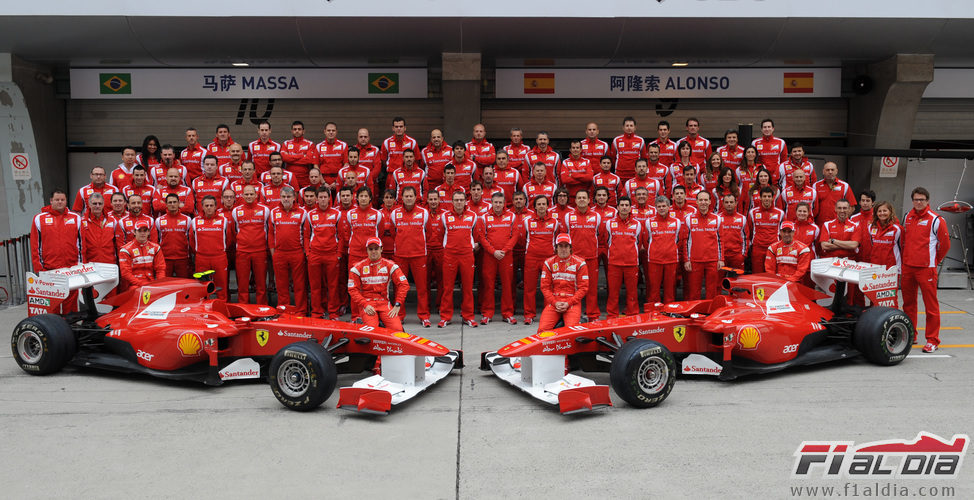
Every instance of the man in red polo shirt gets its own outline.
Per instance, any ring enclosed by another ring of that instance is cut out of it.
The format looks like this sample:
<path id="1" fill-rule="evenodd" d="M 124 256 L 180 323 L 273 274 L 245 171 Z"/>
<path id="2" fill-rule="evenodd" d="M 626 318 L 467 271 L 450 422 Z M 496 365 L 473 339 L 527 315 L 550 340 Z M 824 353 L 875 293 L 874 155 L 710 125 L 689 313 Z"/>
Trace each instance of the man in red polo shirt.
<path id="1" fill-rule="evenodd" d="M 718 269 L 724 265 L 722 256 L 719 227 L 720 218 L 710 210 L 711 194 L 706 191 L 700 191 L 696 197 L 699 214 L 688 216 L 684 222 L 687 226 L 686 255 L 685 269 L 688 273 L 688 280 L 684 300 L 694 300 L 698 297 L 702 299 L 712 299 L 717 295 L 718 285 Z M 706 280 L 705 293 L 701 295 L 701 283 Z"/>
<path id="2" fill-rule="evenodd" d="M 434 187 L 443 182 L 443 169 L 445 165 L 449 163 L 453 157 L 453 151 L 449 144 L 445 143 L 442 131 L 438 129 L 432 129 L 430 136 L 430 143 L 421 151 L 420 156 L 421 168 L 425 167 L 429 187 Z"/>
<path id="3" fill-rule="evenodd" d="M 787 160 L 788 150 L 785 141 L 779 138 L 774 136 L 774 122 L 769 117 L 761 121 L 762 137 L 753 140 L 752 145 L 758 150 L 758 160 L 762 164 L 773 174 L 779 170 L 779 164 Z M 778 179 L 773 179 L 774 183 Z"/>
<path id="4" fill-rule="evenodd" d="M 229 146 L 235 143 L 231 136 L 229 127 L 225 124 L 219 124 L 216 128 L 216 134 L 213 140 L 206 147 L 207 155 L 212 155 L 218 157 L 218 164 L 226 163 L 230 159 Z"/>
<path id="5" fill-rule="evenodd" d="M 299 188 L 309 184 L 308 171 L 316 164 L 317 156 L 314 143 L 303 136 L 306 130 L 302 121 L 293 121 L 291 127 L 292 138 L 285 141 L 282 145 L 280 153 L 287 171 L 292 173 L 294 180 L 292 185 Z M 269 156 L 269 165 L 274 165 Z"/>
<path id="6" fill-rule="evenodd" d="M 812 252 L 805 244 L 794 239 L 795 225 L 793 221 L 786 221 L 781 224 L 780 231 L 780 240 L 773 244 L 767 249 L 765 267 L 766 272 L 776 275 L 790 282 L 801 284 L 808 272 L 812 258 Z"/>
<path id="7" fill-rule="evenodd" d="M 745 149 L 738 144 L 738 131 L 729 128 L 724 135 L 725 145 L 719 147 L 716 151 L 724 161 L 724 165 L 732 170 L 736 171 L 742 160 Z"/>
<path id="8" fill-rule="evenodd" d="M 202 162 L 207 153 L 207 149 L 202 146 L 199 142 L 199 137 L 197 129 L 191 127 L 186 129 L 185 138 L 187 145 L 180 153 L 180 162 L 187 170 L 184 182 L 188 182 L 202 174 Z"/>
<path id="9" fill-rule="evenodd" d="M 575 210 L 566 214 L 562 221 L 565 233 L 569 235 L 573 243 L 573 254 L 585 261 L 589 279 L 589 289 L 585 296 L 584 322 L 599 320 L 601 314 L 598 303 L 599 241 L 604 228 L 602 215 L 590 206 L 590 196 L 587 190 L 579 190 L 575 196 Z"/>
<path id="10" fill-rule="evenodd" d="M 854 258 L 861 241 L 861 232 L 857 224 L 849 220 L 851 209 L 850 204 L 845 200 L 840 200 L 835 203 L 836 218 L 826 222 L 822 225 L 819 240 L 823 253 L 823 257 L 837 257 Z"/>
<path id="11" fill-rule="evenodd" d="M 687 131 L 687 135 L 676 142 L 678 143 L 684 141 L 688 143 L 692 147 L 691 162 L 698 164 L 702 164 L 712 155 L 711 142 L 707 139 L 699 135 L 700 124 L 698 119 L 691 117 L 686 120 L 685 124 Z"/>
<path id="12" fill-rule="evenodd" d="M 542 131 L 537 134 L 536 139 L 536 146 L 529 151 L 525 156 L 525 160 L 527 164 L 536 166 L 539 162 L 544 164 L 546 168 L 546 181 L 554 183 L 557 181 L 557 173 L 560 165 L 561 159 L 560 155 L 554 150 L 550 148 L 550 141 L 548 132 Z"/>
<path id="13" fill-rule="evenodd" d="M 397 264 L 390 260 L 382 258 L 382 244 L 380 239 L 372 237 L 366 241 L 367 258 L 352 265 L 349 270 L 348 292 L 357 309 L 361 311 L 361 318 L 366 326 L 379 327 L 381 322 L 387 328 L 397 331 L 403 330 L 399 315 L 402 305 L 410 288 L 407 279 Z M 394 304 L 388 301 L 390 284 L 394 285 Z"/>
<path id="14" fill-rule="evenodd" d="M 439 223 L 442 228 L 444 241 L 440 306 L 440 320 L 437 327 L 442 328 L 450 324 L 453 314 L 453 286 L 459 273 L 461 283 L 461 315 L 465 325 L 476 328 L 478 324 L 474 317 L 473 289 L 474 271 L 474 253 L 476 249 L 475 236 L 479 230 L 479 217 L 471 211 L 466 209 L 466 199 L 463 193 L 454 192 L 451 210 L 441 214 Z"/>
<path id="15" fill-rule="evenodd" d="M 196 206 L 201 206 L 202 198 L 208 195 L 211 195 L 218 199 L 222 194 L 223 190 L 229 186 L 229 182 L 224 178 L 218 174 L 218 157 L 211 155 L 207 155 L 203 161 L 203 174 L 193 180 L 190 187 L 194 190 Z"/>
<path id="16" fill-rule="evenodd" d="M 836 163 L 830 161 L 825 163 L 823 167 L 823 179 L 814 183 L 813 188 L 815 189 L 818 206 L 815 215 L 816 222 L 820 225 L 837 217 L 835 209 L 837 201 L 841 199 L 847 200 L 851 206 L 855 206 L 857 202 L 852 190 L 848 183 L 837 178 L 838 170 Z"/>
<path id="17" fill-rule="evenodd" d="M 341 181 L 338 176 L 339 170 L 345 165 L 347 158 L 348 144 L 337 138 L 338 133 L 337 124 L 333 122 L 327 122 L 324 127 L 325 140 L 319 143 L 315 147 L 316 161 L 325 185 L 335 191 L 340 185 Z"/>
<path id="18" fill-rule="evenodd" d="M 392 210 L 391 217 L 394 240 L 394 260 L 406 277 L 411 276 L 416 288 L 417 304 L 417 316 L 425 328 L 430 326 L 429 286 L 428 281 L 429 273 L 427 267 L 427 239 L 429 225 L 439 221 L 431 221 L 429 211 L 417 204 L 420 194 L 415 186 L 407 185 L 400 192 L 402 204 Z M 406 316 L 403 308 L 400 312 L 400 320 Z"/>
<path id="19" fill-rule="evenodd" d="M 511 142 L 503 148 L 508 154 L 509 162 L 509 167 L 519 172 L 522 178 L 526 178 L 531 176 L 532 165 L 527 162 L 526 157 L 531 148 L 523 144 L 523 133 L 520 128 L 510 128 L 510 138 Z"/>
<path id="20" fill-rule="evenodd" d="M 303 232 L 306 213 L 303 208 L 296 204 L 297 197 L 294 189 L 289 186 L 282 189 L 280 205 L 271 209 L 268 221 L 268 246 L 273 265 L 277 294 L 277 305 L 292 303 L 301 315 L 307 314 L 306 267 Z M 289 284 L 293 285 L 294 301 L 289 301 Z"/>
<path id="21" fill-rule="evenodd" d="M 599 130 L 598 125 L 594 122 L 590 122 L 586 125 L 585 134 L 585 138 L 580 142 L 581 152 L 581 157 L 587 159 L 594 169 L 598 165 L 602 157 L 608 155 L 610 147 L 608 143 L 599 139 Z"/>
<path id="22" fill-rule="evenodd" d="M 414 151 L 418 151 L 418 144 L 416 140 L 406 134 L 406 123 L 403 117 L 398 116 L 392 119 L 392 129 L 393 135 L 384 140 L 381 149 L 381 160 L 385 167 L 381 175 L 373 168 L 374 175 L 384 178 L 386 174 L 392 173 L 403 165 L 402 152 L 408 148 Z"/>
<path id="23" fill-rule="evenodd" d="M 625 315 L 639 314 L 638 293 L 638 257 L 643 228 L 639 221 L 631 215 L 631 200 L 626 196 L 620 196 L 617 201 L 618 216 L 605 222 L 607 245 L 608 270 L 607 275 L 608 292 L 607 297 L 607 319 L 619 317 L 619 301 L 621 297 L 621 288 L 624 284 L 626 291 L 626 302 Z"/>
<path id="24" fill-rule="evenodd" d="M 646 233 L 648 261 L 648 277 L 646 302 L 647 306 L 660 302 L 660 290 L 661 284 L 663 289 L 662 300 L 665 304 L 675 300 L 675 287 L 679 262 L 681 257 L 681 245 L 686 238 L 684 224 L 670 209 L 670 201 L 664 196 L 660 196 L 655 199 L 656 207 L 656 215 L 646 221 L 644 229 Z M 688 215 L 688 219 L 695 215 Z"/>
<path id="25" fill-rule="evenodd" d="M 80 229 L 81 254 L 82 262 L 88 262 L 117 263 L 117 254 L 116 233 L 117 220 L 104 214 L 105 199 L 100 193 L 92 193 L 88 199 L 88 208 L 82 218 Z"/>
<path id="26" fill-rule="evenodd" d="M 135 148 L 131 146 L 126 146 L 122 148 L 122 161 L 111 174 L 111 178 L 110 183 L 120 191 L 130 184 L 132 180 L 132 170 L 137 164 L 137 156 Z"/>
<path id="27" fill-rule="evenodd" d="M 582 157 L 581 141 L 572 141 L 570 144 L 570 156 L 562 161 L 560 172 L 560 179 L 561 185 L 566 187 L 569 192 L 569 200 L 572 206 L 574 206 L 576 193 L 582 190 L 587 190 L 591 189 L 594 174 L 592 165 L 587 158 Z"/>
<path id="28" fill-rule="evenodd" d="M 517 323 L 514 317 L 513 264 L 513 248 L 517 241 L 518 217 L 511 211 L 506 209 L 505 194 L 496 192 L 491 198 L 491 210 L 482 216 L 484 225 L 479 240 L 484 251 L 480 291 L 481 311 L 482 315 L 481 324 L 487 325 L 492 319 L 495 307 L 494 288 L 498 277 L 500 277 L 501 289 L 501 312 L 504 321 L 510 324 Z M 503 150 L 500 154 L 506 154 Z"/>
<path id="29" fill-rule="evenodd" d="M 208 195 L 203 198 L 199 215 L 193 219 L 191 232 L 193 253 L 195 257 L 195 272 L 214 270 L 214 282 L 217 288 L 216 294 L 218 298 L 226 301 L 228 297 L 228 252 L 233 251 L 233 226 L 232 219 L 218 214 L 216 197 Z"/>
<path id="30" fill-rule="evenodd" d="M 242 303 L 250 303 L 249 284 L 251 275 L 254 275 L 256 295 L 255 303 L 264 305 L 268 304 L 266 291 L 267 271 L 268 222 L 270 216 L 270 208 L 258 202 L 256 189 L 252 186 L 245 186 L 243 193 L 243 203 L 232 210 L 231 216 L 236 234 L 236 261 L 235 266 L 237 277 L 238 301 Z"/>
<path id="31" fill-rule="evenodd" d="M 670 130 L 670 126 L 669 122 L 665 120 L 658 121 L 657 129 L 658 137 L 648 144 L 658 146 L 659 152 L 659 161 L 665 165 L 670 165 L 676 161 L 677 150 L 676 149 L 677 144 L 669 138 Z"/>
<path id="32" fill-rule="evenodd" d="M 182 278 L 190 278 L 190 239 L 192 227 L 192 219 L 180 211 L 180 200 L 177 194 L 169 194 L 165 199 L 166 212 L 155 220 L 155 226 L 164 255 L 165 261 L 165 275 Z"/>
<path id="33" fill-rule="evenodd" d="M 643 157 L 646 141 L 641 137 L 635 134 L 636 130 L 636 122 L 633 117 L 628 116 L 623 119 L 623 134 L 614 138 L 611 144 L 610 154 L 613 158 L 613 162 L 615 167 L 615 174 L 620 178 L 620 182 L 624 182 L 635 175 L 635 164 L 638 159 Z"/>
<path id="34" fill-rule="evenodd" d="M 281 152 L 281 146 L 278 142 L 271 140 L 271 126 L 267 120 L 261 120 L 258 124 L 258 139 L 248 144 L 249 158 L 253 163 L 258 175 L 269 170 L 269 156 L 271 152 Z"/>
<path id="35" fill-rule="evenodd" d="M 108 204 L 104 203 L 104 199 L 110 199 L 111 195 L 119 191 L 116 187 L 106 182 L 107 178 L 106 171 L 102 166 L 96 166 L 91 169 L 90 174 L 91 183 L 79 189 L 77 193 L 71 210 L 78 213 L 84 213 L 88 207 L 88 200 L 92 193 L 97 193 L 103 196 L 103 200 L 102 206 L 106 213 Z"/>
<path id="36" fill-rule="evenodd" d="M 338 224 L 343 214 L 331 204 L 331 192 L 323 187 L 317 190 L 316 207 L 308 213 L 305 222 L 304 235 L 305 239 L 304 246 L 308 261 L 308 274 L 310 285 L 311 314 L 315 317 L 322 317 L 326 319 L 337 319 L 340 315 L 340 309 L 343 304 L 339 278 L 341 265 L 340 256 L 344 253 L 341 248 L 343 241 L 339 236 Z"/>
<path id="37" fill-rule="evenodd" d="M 486 131 L 483 124 L 476 124 L 473 128 L 473 139 L 465 144 L 467 157 L 475 163 L 479 170 L 488 165 L 493 165 L 495 161 L 496 155 L 495 147 L 485 139 L 486 135 Z"/>

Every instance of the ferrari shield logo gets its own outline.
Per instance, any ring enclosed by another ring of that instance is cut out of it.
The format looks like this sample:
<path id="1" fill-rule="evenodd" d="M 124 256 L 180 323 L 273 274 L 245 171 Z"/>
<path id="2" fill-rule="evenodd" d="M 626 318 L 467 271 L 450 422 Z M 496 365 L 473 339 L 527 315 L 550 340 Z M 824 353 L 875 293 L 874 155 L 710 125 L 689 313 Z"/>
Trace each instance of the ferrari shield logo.
<path id="1" fill-rule="evenodd" d="M 764 301 L 765 299 L 765 292 L 764 288 L 759 288 L 755 290 L 755 297 L 760 301 Z"/>
<path id="2" fill-rule="evenodd" d="M 264 347 L 267 343 L 269 339 L 269 332 L 266 330 L 256 330 L 256 339 L 259 346 Z"/>
<path id="3" fill-rule="evenodd" d="M 682 342 L 685 337 L 686 331 L 686 327 L 682 325 L 678 326 L 675 326 L 673 330 L 673 335 L 677 342 Z"/>
<path id="4" fill-rule="evenodd" d="M 143 304 L 148 304 L 151 295 L 149 291 L 144 291 L 141 296 Z"/>

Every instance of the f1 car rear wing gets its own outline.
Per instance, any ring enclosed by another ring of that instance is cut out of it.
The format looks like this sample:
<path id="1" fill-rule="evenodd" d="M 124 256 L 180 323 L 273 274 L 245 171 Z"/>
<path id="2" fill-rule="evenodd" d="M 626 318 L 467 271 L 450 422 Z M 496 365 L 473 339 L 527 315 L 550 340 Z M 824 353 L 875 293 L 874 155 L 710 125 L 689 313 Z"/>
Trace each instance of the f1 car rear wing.
<path id="1" fill-rule="evenodd" d="M 99 306 L 99 302 L 114 289 L 118 282 L 119 273 L 117 264 L 86 263 L 36 274 L 30 272 L 26 273 L 27 283 L 28 316 L 61 312 L 63 303 L 70 298 L 74 299 L 71 292 L 81 289 L 85 290 L 85 299 L 93 302 L 98 312 L 107 312 L 111 310 L 111 306 Z"/>
<path id="2" fill-rule="evenodd" d="M 897 266 L 888 267 L 881 265 L 859 262 L 844 258 L 833 257 L 813 260 L 811 264 L 811 278 L 826 293 L 831 296 L 837 295 L 836 283 L 855 283 L 872 305 L 877 305 L 896 308 L 899 270 Z"/>

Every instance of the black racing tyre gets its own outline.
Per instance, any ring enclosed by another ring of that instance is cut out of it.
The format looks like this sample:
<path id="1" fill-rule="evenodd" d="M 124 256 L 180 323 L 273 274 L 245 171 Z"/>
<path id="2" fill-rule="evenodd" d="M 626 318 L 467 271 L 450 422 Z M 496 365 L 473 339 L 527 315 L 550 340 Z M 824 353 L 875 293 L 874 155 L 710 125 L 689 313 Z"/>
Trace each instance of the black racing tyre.
<path id="1" fill-rule="evenodd" d="M 281 349 L 272 359 L 268 372 L 267 379 L 276 398 L 287 408 L 296 411 L 308 411 L 318 407 L 331 396 L 337 383 L 337 370 L 331 354 L 317 342 L 305 341 L 291 344 Z"/>
<path id="2" fill-rule="evenodd" d="M 862 353 L 866 359 L 875 364 L 885 366 L 890 366 L 900 363 L 910 352 L 914 335 L 914 326 L 905 313 L 897 309 L 886 307 L 875 306 L 865 310 L 858 319 L 853 337 L 853 344 Z"/>
<path id="3" fill-rule="evenodd" d="M 636 339 L 625 343 L 615 354 L 610 369 L 610 379 L 613 390 L 632 407 L 647 408 L 656 406 L 667 398 L 673 387 L 677 373 L 675 360 L 671 352 L 659 342 L 643 339 Z"/>
<path id="4" fill-rule="evenodd" d="M 77 348 L 76 338 L 70 326 L 62 317 L 55 314 L 44 314 L 26 318 L 16 325 L 13 331 L 11 339 L 11 348 L 15 360 L 22 370 L 33 375 L 46 375 L 60 371 L 75 355 Z"/>

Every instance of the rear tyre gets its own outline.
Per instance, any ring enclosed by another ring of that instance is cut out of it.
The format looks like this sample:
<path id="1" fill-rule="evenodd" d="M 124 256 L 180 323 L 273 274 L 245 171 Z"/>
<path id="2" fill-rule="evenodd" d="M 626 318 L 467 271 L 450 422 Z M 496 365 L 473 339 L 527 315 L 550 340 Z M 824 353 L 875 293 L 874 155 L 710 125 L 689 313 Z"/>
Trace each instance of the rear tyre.
<path id="1" fill-rule="evenodd" d="M 15 360 L 22 370 L 33 375 L 46 375 L 60 371 L 71 359 L 76 352 L 76 338 L 69 324 L 60 316 L 53 314 L 44 314 L 26 318 L 16 325 L 13 331 L 11 339 L 11 348 Z"/>
<path id="2" fill-rule="evenodd" d="M 308 411 L 318 407 L 327 400 L 334 391 L 337 381 L 337 370 L 332 357 L 326 349 L 313 340 L 291 344 L 281 349 L 272 359 L 268 372 L 268 381 L 275 396 L 285 407 L 297 411 Z"/>
<path id="3" fill-rule="evenodd" d="M 866 359 L 875 364 L 885 366 L 890 366 L 900 363 L 910 351 L 914 333 L 914 326 L 907 316 L 900 310 L 892 308 L 875 306 L 865 310 L 858 320 L 853 337 L 853 343 Z"/>
<path id="4" fill-rule="evenodd" d="M 610 369 L 610 379 L 613 390 L 632 407 L 647 408 L 656 406 L 667 398 L 673 387 L 676 375 L 676 364 L 672 353 L 660 343 L 644 339 L 636 339 L 625 343 L 615 354 Z"/>

